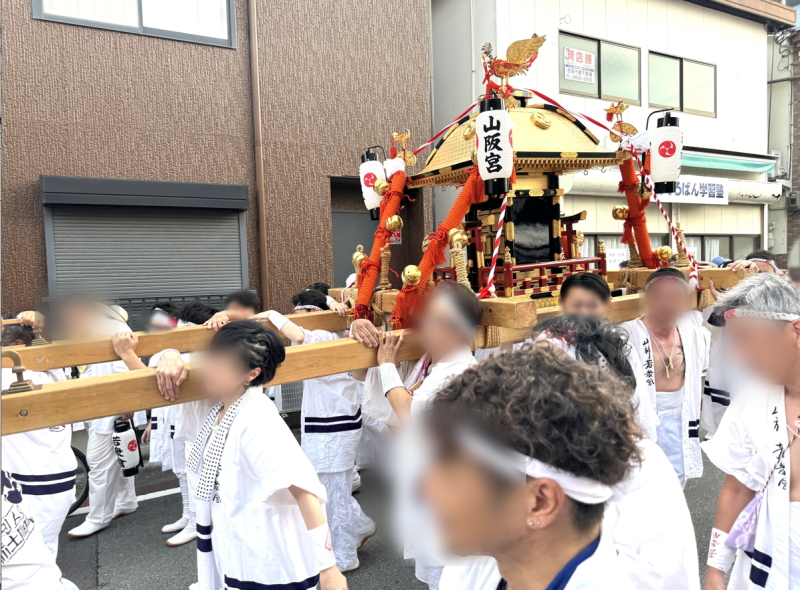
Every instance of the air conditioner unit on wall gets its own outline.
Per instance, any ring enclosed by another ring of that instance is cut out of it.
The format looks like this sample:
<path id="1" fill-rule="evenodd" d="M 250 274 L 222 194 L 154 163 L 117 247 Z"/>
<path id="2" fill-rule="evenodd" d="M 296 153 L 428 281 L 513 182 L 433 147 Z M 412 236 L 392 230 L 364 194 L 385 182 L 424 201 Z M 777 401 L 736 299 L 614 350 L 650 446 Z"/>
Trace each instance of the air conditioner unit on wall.
<path id="1" fill-rule="evenodd" d="M 800 191 L 790 191 L 788 195 L 786 204 L 787 206 L 787 211 L 791 213 L 795 213 L 800 210 Z"/>

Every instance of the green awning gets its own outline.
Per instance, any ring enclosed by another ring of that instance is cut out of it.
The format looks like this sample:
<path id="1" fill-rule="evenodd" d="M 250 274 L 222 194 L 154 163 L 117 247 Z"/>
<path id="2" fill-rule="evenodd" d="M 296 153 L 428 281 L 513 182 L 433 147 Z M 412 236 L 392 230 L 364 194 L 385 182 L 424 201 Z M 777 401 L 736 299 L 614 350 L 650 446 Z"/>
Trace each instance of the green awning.
<path id="1" fill-rule="evenodd" d="M 775 164 L 773 160 L 762 160 L 735 158 L 722 156 L 718 156 L 684 152 L 682 155 L 682 166 L 689 167 L 744 171 L 746 172 L 767 173 L 773 172 Z"/>

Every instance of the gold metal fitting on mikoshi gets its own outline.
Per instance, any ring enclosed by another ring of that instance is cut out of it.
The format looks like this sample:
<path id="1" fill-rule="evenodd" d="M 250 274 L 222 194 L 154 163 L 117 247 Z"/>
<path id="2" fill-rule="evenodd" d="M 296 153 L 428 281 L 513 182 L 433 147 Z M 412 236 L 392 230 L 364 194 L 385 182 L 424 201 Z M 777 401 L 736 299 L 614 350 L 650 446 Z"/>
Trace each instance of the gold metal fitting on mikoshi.
<path id="1" fill-rule="evenodd" d="M 582 246 L 585 242 L 585 237 L 582 231 L 576 231 L 575 238 L 575 244 L 578 246 Z"/>
<path id="2" fill-rule="evenodd" d="M 356 252 L 353 254 L 351 259 L 353 264 L 359 269 L 364 260 L 367 259 L 367 255 L 363 251 L 363 246 L 359 245 Z"/>
<path id="3" fill-rule="evenodd" d="M 416 155 L 412 151 L 408 150 L 404 150 L 401 155 L 405 162 L 407 166 L 412 167 L 416 165 L 417 161 Z"/>
<path id="4" fill-rule="evenodd" d="M 459 228 L 453 228 L 448 231 L 448 241 L 451 248 L 459 246 L 463 248 L 468 245 L 469 239 L 465 232 Z"/>
<path id="5" fill-rule="evenodd" d="M 652 193 L 647 186 L 640 182 L 637 182 L 635 188 L 635 192 L 639 195 L 640 199 L 645 200 L 651 198 Z"/>
<path id="6" fill-rule="evenodd" d="M 414 265 L 409 265 L 404 268 L 402 275 L 402 280 L 404 285 L 412 286 L 416 285 L 420 282 L 421 278 L 421 272 L 418 266 Z"/>
<path id="7" fill-rule="evenodd" d="M 389 183 L 385 180 L 381 179 L 377 179 L 373 185 L 373 191 L 382 197 L 389 188 Z"/>
<path id="8" fill-rule="evenodd" d="M 531 116 L 531 121 L 538 127 L 545 130 L 550 128 L 552 124 L 551 118 L 546 114 L 540 111 L 535 111 Z"/>
<path id="9" fill-rule="evenodd" d="M 403 227 L 403 222 L 402 218 L 398 215 L 393 215 L 386 220 L 385 226 L 388 231 L 395 232 L 401 230 Z"/>
<path id="10" fill-rule="evenodd" d="M 667 261 L 671 259 L 673 255 L 672 249 L 668 246 L 661 246 L 656 250 L 656 254 L 659 260 L 663 262 Z"/>
<path id="11" fill-rule="evenodd" d="M 614 206 L 612 209 L 612 216 L 614 220 L 626 220 L 629 216 L 629 210 L 627 206 Z"/>

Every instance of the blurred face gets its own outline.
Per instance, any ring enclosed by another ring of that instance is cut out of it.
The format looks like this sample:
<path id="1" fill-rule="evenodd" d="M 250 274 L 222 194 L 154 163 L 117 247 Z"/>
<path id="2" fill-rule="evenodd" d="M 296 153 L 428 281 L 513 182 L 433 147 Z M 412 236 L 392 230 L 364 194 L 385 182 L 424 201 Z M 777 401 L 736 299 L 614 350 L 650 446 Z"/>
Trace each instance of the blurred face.
<path id="1" fill-rule="evenodd" d="M 778 385 L 783 385 L 789 382 L 800 358 L 800 320 L 792 322 L 785 322 L 755 318 L 731 318 L 727 321 L 725 331 L 731 338 L 734 345 L 734 353 L 738 361 L 742 362 L 747 368 L 769 382 Z"/>
<path id="2" fill-rule="evenodd" d="M 247 316 L 247 317 L 251 317 L 257 313 L 255 308 L 241 305 L 241 304 L 235 301 L 231 301 L 227 306 L 228 310 L 236 312 L 241 312 Z"/>
<path id="3" fill-rule="evenodd" d="M 436 460 L 428 470 L 423 483 L 423 493 L 435 516 L 442 541 L 447 549 L 457 555 L 495 555 L 527 534 L 525 485 L 506 487 L 493 480 L 483 467 L 463 453 L 453 457 Z"/>
<path id="4" fill-rule="evenodd" d="M 240 396 L 245 390 L 248 383 L 260 373 L 260 369 L 250 370 L 234 352 L 209 351 L 202 357 L 201 374 L 205 389 L 209 398 L 223 400 Z"/>
<path id="5" fill-rule="evenodd" d="M 458 349 L 468 340 L 462 329 L 457 324 L 453 316 L 456 312 L 451 309 L 451 299 L 438 294 L 433 294 L 429 299 L 419 324 L 419 334 L 423 348 L 435 358 L 439 358 Z"/>
<path id="6" fill-rule="evenodd" d="M 690 309 L 690 295 L 686 283 L 679 279 L 665 278 L 653 283 L 646 291 L 645 300 L 648 310 L 648 314 L 658 321 L 667 322 L 674 322 Z"/>
<path id="7" fill-rule="evenodd" d="M 577 314 L 598 317 L 602 317 L 606 316 L 611 305 L 611 300 L 605 301 L 594 291 L 580 287 L 573 287 L 568 290 L 567 297 L 561 299 L 561 305 L 562 309 L 565 314 Z"/>
<path id="8" fill-rule="evenodd" d="M 89 301 L 80 299 L 63 302 L 59 307 L 57 311 L 57 320 L 60 329 L 68 338 L 74 338 L 89 337 L 95 335 L 98 322 L 98 318 Z"/>

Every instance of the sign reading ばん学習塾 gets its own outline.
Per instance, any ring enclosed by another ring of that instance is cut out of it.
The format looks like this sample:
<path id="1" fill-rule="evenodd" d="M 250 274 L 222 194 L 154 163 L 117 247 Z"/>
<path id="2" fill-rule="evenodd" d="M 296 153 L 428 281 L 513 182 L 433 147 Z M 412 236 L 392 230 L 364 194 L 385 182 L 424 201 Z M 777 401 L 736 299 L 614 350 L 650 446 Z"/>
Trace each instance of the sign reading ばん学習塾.
<path id="1" fill-rule="evenodd" d="M 662 202 L 673 203 L 706 204 L 713 205 L 727 205 L 729 196 L 728 179 L 685 175 L 680 175 L 676 185 L 675 193 L 662 193 L 658 195 Z"/>

